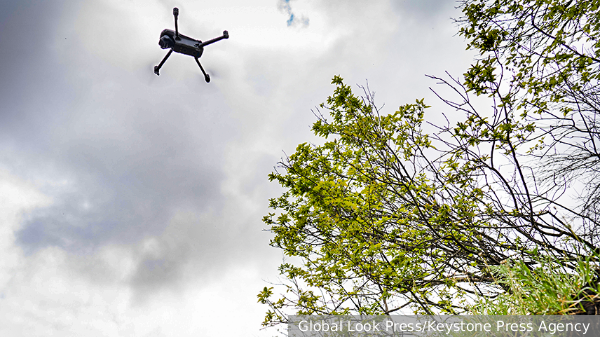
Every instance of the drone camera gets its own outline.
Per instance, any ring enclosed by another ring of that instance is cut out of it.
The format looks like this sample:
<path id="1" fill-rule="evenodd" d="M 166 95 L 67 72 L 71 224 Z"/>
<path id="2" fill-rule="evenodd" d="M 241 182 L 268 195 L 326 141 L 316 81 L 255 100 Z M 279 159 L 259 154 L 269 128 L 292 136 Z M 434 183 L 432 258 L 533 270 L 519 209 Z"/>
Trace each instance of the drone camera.
<path id="1" fill-rule="evenodd" d="M 175 43 L 171 37 L 167 35 L 163 35 L 160 39 L 159 41 L 159 45 L 162 49 L 166 49 L 171 48 L 173 47 Z"/>

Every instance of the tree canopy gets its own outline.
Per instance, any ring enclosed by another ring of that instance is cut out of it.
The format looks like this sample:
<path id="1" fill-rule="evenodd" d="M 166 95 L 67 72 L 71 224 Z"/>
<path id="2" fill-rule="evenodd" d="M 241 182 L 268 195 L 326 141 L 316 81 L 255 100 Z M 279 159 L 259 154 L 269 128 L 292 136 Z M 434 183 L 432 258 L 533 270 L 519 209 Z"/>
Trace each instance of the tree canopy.
<path id="1" fill-rule="evenodd" d="M 582 260 L 594 262 L 599 251 L 597 205 L 600 198 L 600 166 L 598 116 L 600 102 L 597 91 L 600 78 L 600 1 L 565 1 L 467 0 L 460 3 L 463 15 L 456 20 L 469 48 L 479 51 L 476 62 L 461 77 L 431 77 L 454 90 L 455 97 L 439 97 L 452 109 L 462 113 L 460 122 L 425 125 L 427 106 L 423 100 L 401 106 L 393 114 L 379 111 L 368 89 L 356 96 L 338 75 L 333 78 L 335 92 L 317 109 L 313 132 L 324 140 L 322 145 L 301 143 L 293 154 L 283 160 L 269 177 L 286 189 L 280 197 L 269 200 L 273 212 L 263 218 L 274 235 L 271 243 L 290 257 L 300 258 L 280 265 L 285 291 L 276 298 L 271 286 L 259 293 L 259 301 L 270 305 L 264 324 L 283 322 L 288 307 L 298 314 L 387 314 L 407 309 L 417 313 L 461 313 L 469 309 L 469 298 L 493 298 L 502 293 L 514 293 L 515 287 L 506 282 L 496 282 L 497 271 L 509 261 L 518 261 L 517 266 L 534 270 L 543 259 L 553 259 L 567 275 L 580 273 Z"/>

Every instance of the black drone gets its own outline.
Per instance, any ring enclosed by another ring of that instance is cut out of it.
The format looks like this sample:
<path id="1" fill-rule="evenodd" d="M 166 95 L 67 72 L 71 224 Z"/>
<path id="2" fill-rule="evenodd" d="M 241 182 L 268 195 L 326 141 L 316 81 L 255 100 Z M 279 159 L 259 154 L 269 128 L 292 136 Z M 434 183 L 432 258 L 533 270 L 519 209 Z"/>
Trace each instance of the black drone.
<path id="1" fill-rule="evenodd" d="M 168 29 L 162 30 L 160 37 L 159 44 L 162 49 L 170 49 L 159 65 L 154 67 L 154 73 L 158 76 L 160 69 L 169 57 L 173 51 L 194 57 L 204 76 L 207 83 L 210 82 L 210 77 L 205 71 L 198 60 L 202 55 L 204 46 L 208 45 L 223 39 L 228 39 L 229 35 L 227 31 L 223 31 L 223 35 L 219 37 L 203 42 L 178 33 L 178 29 L 177 20 L 179 12 L 178 8 L 173 8 L 173 13 L 175 20 L 175 31 Z"/>

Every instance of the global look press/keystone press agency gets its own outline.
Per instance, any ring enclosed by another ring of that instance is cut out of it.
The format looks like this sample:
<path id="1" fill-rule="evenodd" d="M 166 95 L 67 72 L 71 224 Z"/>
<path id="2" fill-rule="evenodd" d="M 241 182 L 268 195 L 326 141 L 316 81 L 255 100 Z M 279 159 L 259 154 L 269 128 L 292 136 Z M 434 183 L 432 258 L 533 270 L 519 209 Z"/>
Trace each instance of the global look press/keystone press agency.
<path id="1" fill-rule="evenodd" d="M 432 320 L 424 322 L 417 322 L 401 323 L 388 320 L 382 322 L 373 320 L 369 322 L 361 322 L 339 319 L 341 320 L 331 322 L 321 321 L 303 320 L 298 323 L 299 330 L 303 332 L 325 332 L 329 331 L 334 332 L 338 331 L 359 332 L 444 332 L 447 334 L 454 332 L 531 332 L 533 331 L 554 333 L 559 332 L 570 332 L 568 331 L 581 332 L 584 336 L 588 331 L 591 323 L 574 322 L 562 323 L 540 321 L 536 328 L 532 322 L 524 323 L 508 323 L 501 320 L 497 321 L 495 325 L 491 323 L 481 323 L 463 322 L 443 323 Z"/>

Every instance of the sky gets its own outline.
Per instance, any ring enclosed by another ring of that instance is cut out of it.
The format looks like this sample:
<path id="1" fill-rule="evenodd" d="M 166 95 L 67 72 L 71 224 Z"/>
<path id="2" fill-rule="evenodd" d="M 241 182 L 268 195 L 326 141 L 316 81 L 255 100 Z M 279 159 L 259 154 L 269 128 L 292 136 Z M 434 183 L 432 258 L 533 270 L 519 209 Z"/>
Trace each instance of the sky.
<path id="1" fill-rule="evenodd" d="M 227 0 L 215 1 L 133 0 L 45 1 L 23 0 L 0 2 L 0 200 L 0 336 L 273 336 L 274 330 L 260 330 L 267 307 L 256 302 L 259 290 L 278 280 L 277 268 L 285 256 L 268 242 L 272 236 L 260 219 L 268 213 L 268 199 L 279 195 L 283 190 L 266 178 L 280 159 L 304 142 L 319 142 L 309 131 L 315 119 L 312 110 L 334 92 L 330 80 L 337 74 L 355 89 L 368 85 L 383 113 L 393 112 L 398 106 L 422 98 L 438 112 L 446 109 L 429 90 L 437 85 L 424 74 L 461 76 L 473 59 L 451 18 L 460 16 L 451 0 Z M 174 53 L 156 76 L 152 69 L 167 53 L 157 45 L 161 30 L 174 27 L 172 7 L 179 7 L 179 32 L 204 41 L 218 36 L 226 29 L 231 37 L 206 47 L 200 61 L 212 79 L 208 85 L 191 57 Z"/>

